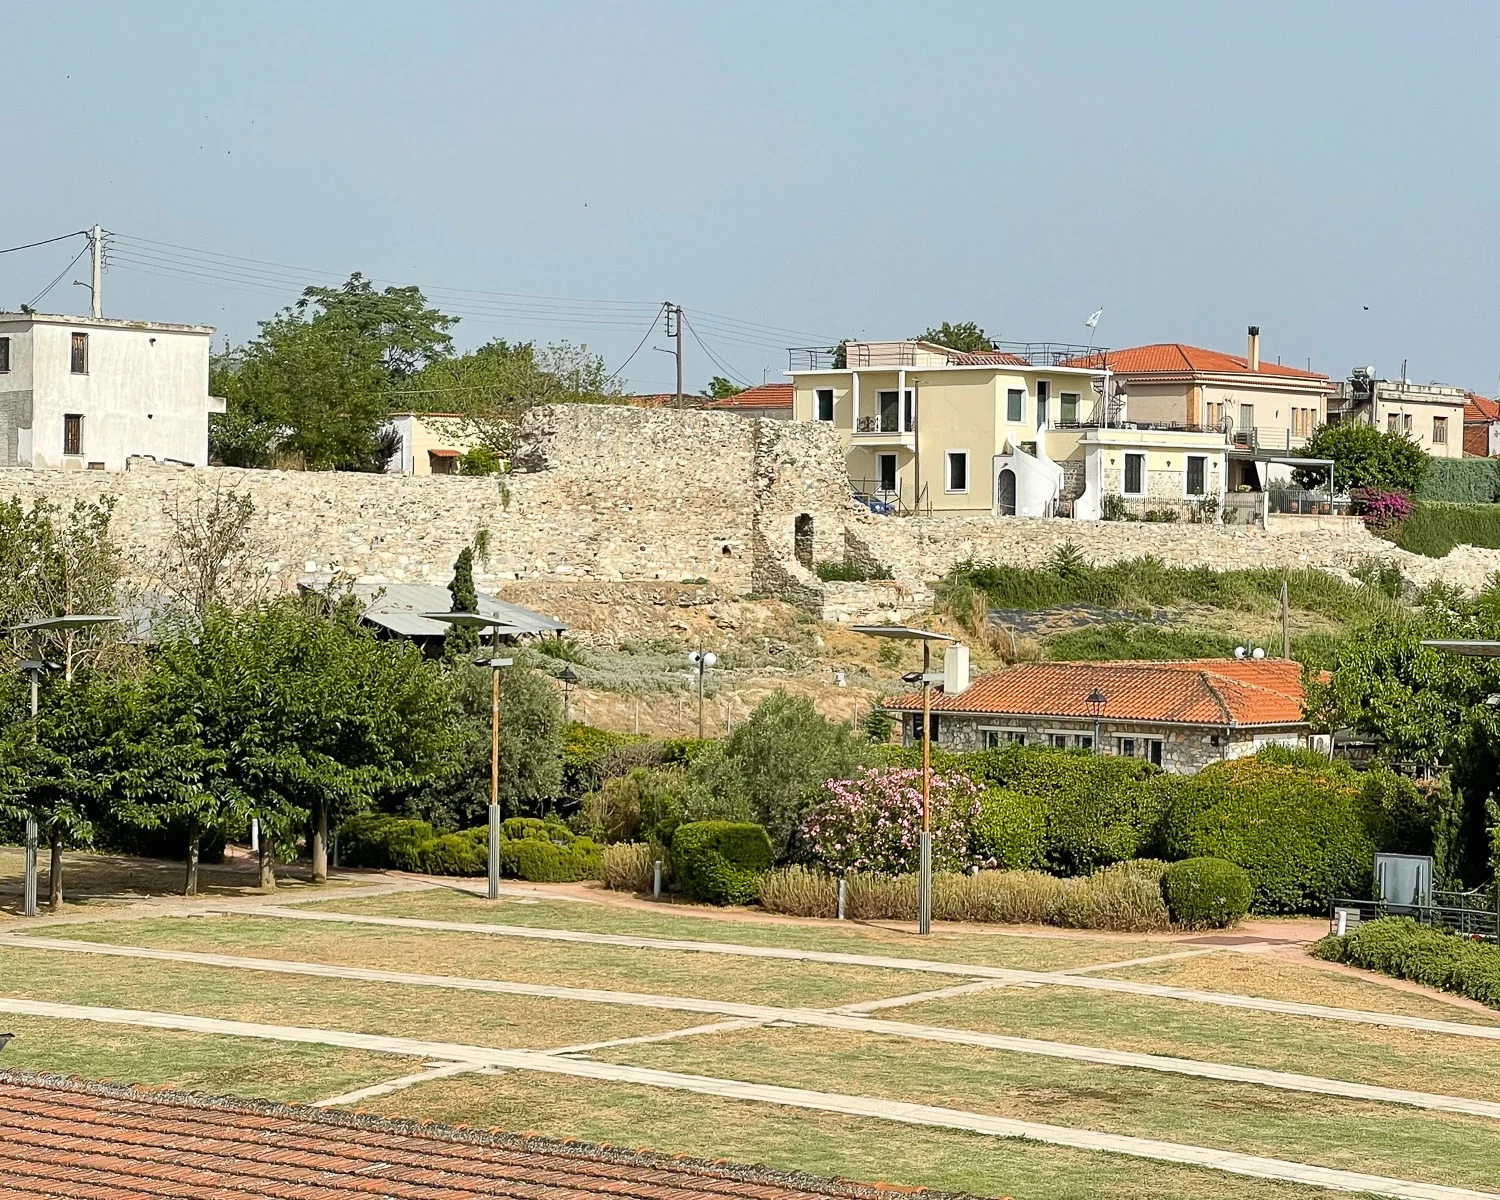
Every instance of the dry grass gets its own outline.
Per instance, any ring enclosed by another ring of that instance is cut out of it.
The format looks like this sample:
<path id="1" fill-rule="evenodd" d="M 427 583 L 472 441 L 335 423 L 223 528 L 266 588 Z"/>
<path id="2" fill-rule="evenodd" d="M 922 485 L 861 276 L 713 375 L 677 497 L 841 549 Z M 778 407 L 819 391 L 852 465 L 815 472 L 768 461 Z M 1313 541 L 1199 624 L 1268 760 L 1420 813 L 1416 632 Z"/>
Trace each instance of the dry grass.
<path id="1" fill-rule="evenodd" d="M 644 843 L 620 843 L 605 846 L 602 851 L 601 864 L 601 878 L 605 888 L 642 894 L 652 890 L 654 878 L 654 865 L 658 853 L 651 845 Z"/>
<path id="2" fill-rule="evenodd" d="M 1161 896 L 1158 864 L 1120 863 L 1086 877 L 1063 879 L 1035 871 L 982 871 L 977 874 L 938 873 L 933 880 L 933 916 L 938 920 L 984 923 L 1041 924 L 1119 932 L 1149 932 L 1170 928 L 1170 920 Z M 794 866 L 768 874 L 761 882 L 761 903 L 769 911 L 804 917 L 833 917 L 836 913 L 837 882 L 834 876 Z M 912 920 L 917 916 L 917 881 L 915 876 L 885 877 L 855 873 L 846 880 L 846 915 L 853 920 Z"/>

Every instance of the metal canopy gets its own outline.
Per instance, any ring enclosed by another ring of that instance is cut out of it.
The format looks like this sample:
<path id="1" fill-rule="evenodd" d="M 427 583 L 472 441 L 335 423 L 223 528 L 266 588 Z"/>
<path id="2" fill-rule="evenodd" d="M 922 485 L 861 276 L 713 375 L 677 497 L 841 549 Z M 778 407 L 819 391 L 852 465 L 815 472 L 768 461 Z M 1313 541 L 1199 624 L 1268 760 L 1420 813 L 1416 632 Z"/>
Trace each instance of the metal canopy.
<path id="1" fill-rule="evenodd" d="M 1449 653 L 1470 657 L 1478 657 L 1491 658 L 1500 657 L 1500 640 L 1433 639 L 1421 640 L 1422 646 Z"/>
<path id="2" fill-rule="evenodd" d="M 957 638 L 932 631 L 893 625 L 856 625 L 850 627 L 852 632 L 875 636 L 911 640 L 957 642 Z"/>
<path id="3" fill-rule="evenodd" d="M 517 626 L 498 621 L 494 617 L 483 614 L 457 611 L 448 612 L 431 612 L 419 614 L 424 618 L 453 625 L 467 626 L 487 630 L 493 635 L 508 636 L 518 636 L 530 631 Z"/>
<path id="4" fill-rule="evenodd" d="M 99 615 L 69 614 L 63 616 L 48 618 L 16 625 L 6 630 L 13 633 L 34 632 L 63 631 L 120 622 L 121 617 L 113 615 Z"/>

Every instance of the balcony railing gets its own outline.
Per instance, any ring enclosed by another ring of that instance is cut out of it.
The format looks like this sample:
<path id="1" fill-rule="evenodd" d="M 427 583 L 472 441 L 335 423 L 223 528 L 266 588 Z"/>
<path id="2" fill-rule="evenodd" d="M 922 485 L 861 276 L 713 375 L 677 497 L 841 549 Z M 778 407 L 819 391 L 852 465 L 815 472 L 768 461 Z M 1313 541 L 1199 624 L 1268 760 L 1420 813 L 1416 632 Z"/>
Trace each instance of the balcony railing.
<path id="1" fill-rule="evenodd" d="M 1231 444 L 1235 449 L 1253 452 L 1286 453 L 1304 447 L 1309 440 L 1307 436 L 1293 434 L 1290 430 L 1284 427 L 1270 427 L 1254 426 L 1235 430 L 1230 434 Z"/>
<path id="2" fill-rule="evenodd" d="M 1062 429 L 1085 429 L 1100 428 L 1216 434 L 1221 432 L 1217 425 L 1185 422 L 1120 420 L 1117 412 L 1106 421 L 1093 417 L 1073 421 L 1061 420 L 1052 422 L 1052 427 Z"/>
<path id="3" fill-rule="evenodd" d="M 899 419 L 888 415 L 867 414 L 857 418 L 854 432 L 858 434 L 899 434 L 911 432 L 900 428 Z"/>
<path id="4" fill-rule="evenodd" d="M 874 345 L 851 341 L 840 347 L 806 347 L 788 348 L 789 368 L 794 371 L 879 368 L 884 367 L 915 367 L 919 352 L 925 357 L 930 351 L 920 350 L 914 339 L 900 342 L 879 342 Z M 1099 369 L 1103 367 L 1107 348 L 1065 343 L 992 341 L 991 350 L 1019 358 L 1032 368 L 1057 367 L 1070 362 Z M 948 351 L 947 365 L 959 365 L 960 352 Z"/>

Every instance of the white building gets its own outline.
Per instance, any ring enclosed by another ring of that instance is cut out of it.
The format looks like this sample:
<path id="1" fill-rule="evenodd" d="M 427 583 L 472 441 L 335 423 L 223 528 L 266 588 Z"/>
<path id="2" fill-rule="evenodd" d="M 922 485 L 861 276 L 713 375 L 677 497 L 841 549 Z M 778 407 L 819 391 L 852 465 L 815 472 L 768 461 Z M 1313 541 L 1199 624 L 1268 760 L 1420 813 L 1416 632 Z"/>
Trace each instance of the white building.
<path id="1" fill-rule="evenodd" d="M 0 313 L 0 465 L 58 469 L 124 470 L 128 457 L 139 456 L 200 467 L 208 462 L 208 415 L 224 411 L 223 401 L 209 396 L 208 379 L 212 327 L 59 315 Z"/>

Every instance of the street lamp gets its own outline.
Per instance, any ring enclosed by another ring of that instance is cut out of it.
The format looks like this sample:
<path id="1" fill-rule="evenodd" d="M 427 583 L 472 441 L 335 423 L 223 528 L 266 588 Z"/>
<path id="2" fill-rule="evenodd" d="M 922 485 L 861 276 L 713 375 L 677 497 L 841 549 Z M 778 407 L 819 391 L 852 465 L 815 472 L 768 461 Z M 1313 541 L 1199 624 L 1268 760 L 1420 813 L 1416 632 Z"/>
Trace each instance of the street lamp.
<path id="1" fill-rule="evenodd" d="M 66 682 L 72 680 L 72 656 L 70 647 L 63 664 L 54 663 L 41 658 L 40 641 L 43 634 L 51 632 L 62 633 L 119 622 L 120 617 L 109 615 L 68 614 L 60 617 L 47 618 L 10 627 L 7 632 L 13 634 L 28 633 L 31 638 L 34 657 L 21 663 L 21 669 L 30 676 L 30 713 L 35 739 L 39 710 L 40 678 L 49 670 L 64 670 Z M 25 824 L 23 912 L 26 917 L 37 917 L 37 856 L 39 833 L 35 813 L 28 813 Z M 49 887 L 56 903 L 60 903 L 59 873 L 60 861 L 53 861 L 50 868 Z"/>
<path id="2" fill-rule="evenodd" d="M 1093 716 L 1093 747 L 1095 755 L 1102 753 L 1101 742 L 1101 730 L 1100 723 L 1103 711 L 1107 702 L 1106 696 L 1097 686 L 1086 699 Z"/>
<path id="3" fill-rule="evenodd" d="M 487 897 L 491 900 L 499 900 L 499 867 L 500 807 L 498 799 L 499 757 L 500 670 L 513 664 L 513 659 L 499 657 L 499 640 L 502 635 L 518 635 L 525 632 L 518 627 L 497 622 L 494 618 L 475 613 L 453 611 L 442 613 L 423 613 L 424 617 L 454 625 L 468 626 L 477 630 L 490 629 L 492 637 L 490 657 L 474 659 L 474 665 L 491 667 L 492 675 L 492 714 L 491 798 L 488 813 L 488 878 Z"/>
<path id="4" fill-rule="evenodd" d="M 930 647 L 932 641 L 955 642 L 955 638 L 925 630 L 891 625 L 883 626 L 851 626 L 852 631 L 872 636 L 922 641 L 923 671 L 902 676 L 905 682 L 921 682 L 923 703 L 922 740 L 922 829 L 920 833 L 918 934 L 930 934 L 931 916 L 932 864 L 930 818 L 930 793 L 931 777 L 930 754 L 931 728 L 930 685 L 943 682 L 943 674 L 931 672 Z"/>
<path id="5" fill-rule="evenodd" d="M 565 724 L 570 724 L 570 687 L 580 681 L 580 676 L 574 671 L 571 665 L 565 665 L 558 677 L 563 684 L 564 696 L 564 716 Z"/>
<path id="6" fill-rule="evenodd" d="M 698 737 L 701 741 L 704 737 L 704 678 L 706 670 L 714 666 L 718 660 L 716 654 L 695 649 L 688 654 L 689 662 L 696 668 L 697 676 L 698 711 Z"/>

